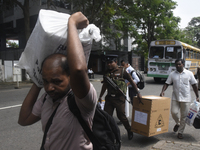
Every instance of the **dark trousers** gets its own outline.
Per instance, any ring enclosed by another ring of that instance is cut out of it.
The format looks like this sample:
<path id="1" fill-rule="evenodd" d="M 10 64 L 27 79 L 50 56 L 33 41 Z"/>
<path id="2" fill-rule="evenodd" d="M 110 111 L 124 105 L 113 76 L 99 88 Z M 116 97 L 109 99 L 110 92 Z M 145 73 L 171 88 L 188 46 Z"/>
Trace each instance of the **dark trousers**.
<path id="1" fill-rule="evenodd" d="M 104 109 L 109 115 L 113 116 L 114 109 L 116 108 L 116 111 L 118 119 L 121 121 L 127 131 L 131 131 L 131 127 L 127 118 L 125 114 L 125 98 L 122 97 L 124 96 L 119 97 L 115 96 L 117 97 L 112 97 L 107 95 L 105 98 L 105 104 Z"/>
<path id="2" fill-rule="evenodd" d="M 88 73 L 89 79 L 94 79 L 94 73 Z"/>

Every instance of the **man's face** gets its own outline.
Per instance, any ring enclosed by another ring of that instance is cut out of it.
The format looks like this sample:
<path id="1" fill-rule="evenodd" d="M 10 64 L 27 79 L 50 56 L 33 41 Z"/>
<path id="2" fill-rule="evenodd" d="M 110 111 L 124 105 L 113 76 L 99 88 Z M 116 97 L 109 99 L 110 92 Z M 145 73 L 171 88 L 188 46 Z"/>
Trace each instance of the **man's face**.
<path id="1" fill-rule="evenodd" d="M 70 83 L 69 85 L 70 79 L 70 77 L 65 74 L 67 73 L 64 73 L 61 67 L 57 67 L 53 66 L 55 67 L 51 67 L 51 69 L 43 67 L 42 72 L 42 76 L 44 84 L 44 88 L 48 95 L 55 101 L 61 98 L 67 94 L 67 92 L 70 88 Z"/>
<path id="2" fill-rule="evenodd" d="M 176 62 L 175 66 L 176 64 L 176 68 L 178 72 L 182 72 L 183 71 L 184 63 L 183 65 L 181 61 L 177 61 L 179 62 Z"/>
<path id="3" fill-rule="evenodd" d="M 117 65 L 115 61 L 108 61 L 107 63 L 107 67 L 110 71 L 111 70 L 115 69 Z"/>
<path id="4" fill-rule="evenodd" d="M 122 61 L 121 66 L 125 67 L 125 62 L 123 62 Z"/>

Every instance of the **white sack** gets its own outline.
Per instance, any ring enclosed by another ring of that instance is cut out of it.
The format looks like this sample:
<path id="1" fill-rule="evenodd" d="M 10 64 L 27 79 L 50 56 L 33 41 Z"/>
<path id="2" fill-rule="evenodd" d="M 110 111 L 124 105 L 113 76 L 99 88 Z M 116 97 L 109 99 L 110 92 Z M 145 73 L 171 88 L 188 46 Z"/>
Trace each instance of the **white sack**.
<path id="1" fill-rule="evenodd" d="M 54 53 L 61 53 L 66 54 L 66 44 L 67 36 L 68 20 L 70 16 L 69 14 L 61 13 L 55 11 L 49 10 L 42 10 L 44 9 L 40 10 L 37 22 L 29 39 L 26 46 L 24 51 L 21 56 L 19 60 L 18 66 L 23 69 L 27 69 L 26 70 L 32 80 L 37 86 L 42 87 L 43 83 L 41 73 L 41 65 L 44 59 L 48 56 Z M 86 29 L 80 30 L 78 31 L 80 40 L 82 43 L 86 59 L 87 64 L 89 59 L 93 39 L 97 42 L 101 40 L 100 32 L 99 28 L 92 24 L 89 24 Z"/>

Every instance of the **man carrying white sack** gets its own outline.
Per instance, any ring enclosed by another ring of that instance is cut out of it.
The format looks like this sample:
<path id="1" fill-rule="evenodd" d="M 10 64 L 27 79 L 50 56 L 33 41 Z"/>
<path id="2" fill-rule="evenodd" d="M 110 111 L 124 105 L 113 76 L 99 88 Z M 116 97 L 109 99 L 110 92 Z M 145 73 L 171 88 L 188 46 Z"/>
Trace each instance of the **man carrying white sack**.
<path id="1" fill-rule="evenodd" d="M 51 125 L 43 141 L 41 148 L 47 150 L 51 149 L 62 150 L 92 150 L 92 143 L 88 139 L 77 119 L 72 113 L 69 109 L 67 101 L 67 97 L 71 90 L 73 91 L 77 105 L 79 108 L 84 119 L 87 121 L 92 129 L 92 122 L 97 101 L 97 95 L 95 90 L 93 86 L 89 81 L 87 71 L 87 66 L 83 48 L 78 36 L 77 29 L 81 29 L 86 27 L 89 22 L 85 16 L 81 12 L 77 12 L 70 17 L 68 22 L 67 57 L 62 54 L 54 54 L 47 57 L 44 61 L 42 65 L 42 76 L 44 84 L 44 88 L 46 92 L 37 100 L 39 94 L 41 89 L 34 84 L 31 88 L 24 101 L 21 108 L 18 121 L 20 125 L 24 126 L 29 125 L 35 123 L 41 119 L 43 132 L 45 130 L 46 126 L 49 119 L 53 112 L 55 112 Z"/>

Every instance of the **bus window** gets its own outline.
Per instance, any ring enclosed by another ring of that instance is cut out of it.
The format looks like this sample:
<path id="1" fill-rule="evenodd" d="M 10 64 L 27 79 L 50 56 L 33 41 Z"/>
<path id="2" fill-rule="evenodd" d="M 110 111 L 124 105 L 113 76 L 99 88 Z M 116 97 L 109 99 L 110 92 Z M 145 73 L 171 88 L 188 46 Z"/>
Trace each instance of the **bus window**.
<path id="1" fill-rule="evenodd" d="M 149 58 L 163 58 L 164 51 L 164 47 L 150 47 Z"/>
<path id="2" fill-rule="evenodd" d="M 185 61 L 186 57 L 186 50 L 187 49 L 183 48 L 183 58 Z"/>
<path id="3" fill-rule="evenodd" d="M 175 46 L 171 47 L 173 46 L 167 46 L 165 49 L 165 58 L 168 59 L 174 59 L 181 58 L 182 54 L 181 56 L 181 47 L 179 46 L 173 47 Z"/>
<path id="4" fill-rule="evenodd" d="M 200 53 L 197 53 L 197 59 L 200 59 Z"/>
<path id="5" fill-rule="evenodd" d="M 192 51 L 188 52 L 190 53 L 190 59 L 193 59 L 193 52 Z"/>
<path id="6" fill-rule="evenodd" d="M 182 58 L 182 56 L 181 49 L 177 49 L 178 58 Z"/>
<path id="7" fill-rule="evenodd" d="M 196 54 L 198 53 L 194 52 L 194 59 L 198 58 L 196 56 Z"/>
<path id="8" fill-rule="evenodd" d="M 189 58 L 189 50 L 187 48 L 186 53 L 186 58 Z"/>

